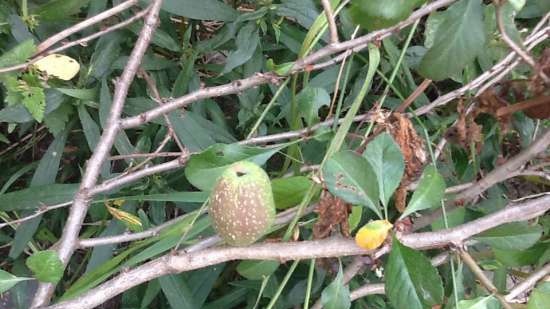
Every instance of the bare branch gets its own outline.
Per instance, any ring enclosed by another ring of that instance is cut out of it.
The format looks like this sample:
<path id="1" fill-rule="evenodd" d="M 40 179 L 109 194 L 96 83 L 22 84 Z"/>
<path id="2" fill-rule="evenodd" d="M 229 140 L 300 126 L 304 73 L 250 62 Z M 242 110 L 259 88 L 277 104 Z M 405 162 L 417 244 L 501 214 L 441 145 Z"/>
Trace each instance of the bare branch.
<path id="1" fill-rule="evenodd" d="M 550 262 L 543 267 L 533 273 L 523 281 L 510 290 L 508 294 L 504 297 L 508 302 L 512 301 L 520 295 L 529 291 L 535 286 L 537 282 L 541 280 L 550 274 Z"/>
<path id="2" fill-rule="evenodd" d="M 504 308 L 508 309 L 512 309 L 511 305 L 505 300 L 503 296 L 499 294 L 498 289 L 494 285 L 490 279 L 485 275 L 482 269 L 478 266 L 476 262 L 467 251 L 461 248 L 462 249 L 458 250 L 460 256 L 464 262 L 470 269 L 475 276 L 477 277 L 481 284 L 483 286 L 499 300 Z"/>
<path id="3" fill-rule="evenodd" d="M 104 237 L 85 239 L 81 239 L 79 242 L 79 247 L 84 248 L 110 244 L 114 244 L 133 241 L 155 236 L 158 235 L 160 231 L 180 221 L 189 215 L 183 215 L 142 232 L 124 234 Z M 215 236 L 216 241 L 211 239 L 207 239 L 185 249 L 187 253 L 196 251 L 200 248 L 201 250 L 212 246 L 221 243 L 221 238 Z M 296 207 L 287 210 L 278 214 L 275 220 L 275 225 L 285 224 L 292 220 L 296 212 L 297 208 Z M 305 210 L 305 215 L 311 212 L 316 205 L 309 207 Z"/>
<path id="4" fill-rule="evenodd" d="M 62 43 L 62 46 L 48 51 L 45 53 L 46 55 L 60 52 L 69 48 L 77 45 L 86 46 L 87 42 L 102 36 L 106 34 L 117 30 L 125 27 L 144 17 L 148 13 L 149 8 L 140 11 L 133 16 L 123 21 L 113 25 L 94 33 L 90 35 L 77 40 L 66 43 Z"/>
<path id="5" fill-rule="evenodd" d="M 289 260 L 371 254 L 377 252 L 364 250 L 356 246 L 354 240 L 337 238 L 323 240 L 276 243 L 260 243 L 245 247 L 224 247 L 214 248 L 188 253 L 184 249 L 175 254 L 169 254 L 149 262 L 123 273 L 80 296 L 74 299 L 46 307 L 47 309 L 92 308 L 101 304 L 107 300 L 133 287 L 163 275 L 188 271 L 234 260 L 276 260 L 285 261 Z M 495 213 L 450 229 L 432 232 L 409 234 L 399 236 L 401 242 L 410 247 L 417 249 L 425 249 L 442 247 L 451 244 L 459 244 L 472 236 L 505 223 L 528 220 L 541 215 L 550 209 L 550 196 L 546 196 L 517 205 L 510 206 Z"/>
<path id="6" fill-rule="evenodd" d="M 329 0 L 321 0 L 327 20 L 329 27 L 331 43 L 338 43 L 339 41 L 338 36 L 338 32 L 332 8 L 330 3 Z"/>
<path id="7" fill-rule="evenodd" d="M 34 213 L 25 217 L 15 220 L 0 224 L 0 229 L 6 226 L 19 224 L 37 217 L 43 214 L 52 210 L 53 210 L 66 207 L 71 205 L 73 201 L 69 201 L 69 202 L 62 203 L 54 205 L 48 206 L 44 205 L 44 206 L 38 208 L 38 210 Z"/>
<path id="8" fill-rule="evenodd" d="M 112 104 L 107 124 L 93 153 L 87 164 L 79 189 L 75 197 L 57 249 L 60 260 L 66 265 L 77 246 L 78 236 L 90 202 L 92 197 L 90 190 L 96 183 L 101 167 L 109 152 L 120 129 L 119 122 L 121 113 L 125 102 L 129 87 L 134 78 L 157 25 L 159 18 L 158 14 L 163 0 L 154 0 L 143 27 L 130 56 L 127 64 L 116 86 Z M 74 26 L 70 31 L 62 32 L 64 35 L 57 35 L 41 44 L 42 51 L 56 42 L 73 33 L 102 19 L 113 15 L 113 8 L 95 16 Z M 46 305 L 54 291 L 55 285 L 51 283 L 40 283 L 30 308 Z M 138 0 L 132 0 L 115 7 L 120 11 L 135 4 Z"/>
<path id="9" fill-rule="evenodd" d="M 518 55 L 529 65 L 532 67 L 536 74 L 538 74 L 547 85 L 550 85 L 550 79 L 537 65 L 534 59 L 529 55 L 528 51 L 524 50 L 511 39 L 506 32 L 506 31 L 503 19 L 503 12 L 501 3 L 495 3 L 495 10 L 497 25 L 502 38 L 505 43 Z"/>
<path id="10" fill-rule="evenodd" d="M 113 161 L 116 160 L 121 160 L 137 158 L 150 158 L 169 157 L 173 157 L 180 156 L 183 154 L 180 152 L 156 152 L 152 153 L 137 153 L 125 155 L 118 155 L 109 157 L 109 160 Z"/>
<path id="11" fill-rule="evenodd" d="M 184 165 L 187 160 L 189 156 L 185 155 L 177 159 L 145 168 L 125 175 L 108 180 L 88 190 L 88 193 L 92 196 L 97 194 L 104 193 L 119 187 L 129 184 L 145 177 L 153 175 L 159 173 L 179 168 Z"/>
<path id="12" fill-rule="evenodd" d="M 480 75 L 472 81 L 460 88 L 437 98 L 437 99 L 432 102 L 417 109 L 414 113 L 418 116 L 428 113 L 436 107 L 441 106 L 473 90 L 479 89 L 478 90 L 475 96 L 478 96 L 491 85 L 498 81 L 520 63 L 516 56 L 515 52 L 512 52 L 491 68 Z M 549 27 L 544 29 L 534 32 L 526 39 L 527 49 L 530 50 L 545 40 L 548 36 Z"/>
<path id="13" fill-rule="evenodd" d="M 238 93 L 247 89 L 261 85 L 270 82 L 278 82 L 280 77 L 272 73 L 258 73 L 250 77 L 232 82 L 224 85 L 205 88 L 196 91 L 176 99 L 167 102 L 163 105 L 138 115 L 121 120 L 121 127 L 124 129 L 132 128 L 146 123 L 151 120 L 175 110 L 186 106 L 196 101 L 205 99 L 215 97 Z"/>
<path id="14" fill-rule="evenodd" d="M 476 197 L 481 193 L 485 191 L 495 184 L 505 179 L 509 178 L 509 174 L 513 174 L 517 171 L 520 170 L 523 165 L 540 153 L 547 150 L 550 144 L 550 130 L 548 130 L 528 147 L 517 155 L 510 159 L 505 163 L 499 166 L 489 173 L 475 184 L 468 189 L 455 196 L 455 200 L 462 201 L 468 201 Z"/>
<path id="15" fill-rule="evenodd" d="M 108 18 L 128 9 L 129 8 L 135 6 L 138 2 L 138 0 L 128 0 L 110 9 L 89 18 L 83 21 L 52 36 L 41 43 L 37 46 L 37 50 L 36 54 L 40 54 L 52 46 L 71 35 L 100 22 L 103 20 Z"/>

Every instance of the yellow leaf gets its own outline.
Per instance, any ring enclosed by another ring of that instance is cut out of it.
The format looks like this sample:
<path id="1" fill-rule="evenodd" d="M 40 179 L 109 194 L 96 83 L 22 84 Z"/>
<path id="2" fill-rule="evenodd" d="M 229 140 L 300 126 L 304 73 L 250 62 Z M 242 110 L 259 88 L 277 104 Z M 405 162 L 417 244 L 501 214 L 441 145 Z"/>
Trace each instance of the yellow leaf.
<path id="1" fill-rule="evenodd" d="M 35 62 L 33 65 L 39 70 L 46 73 L 48 75 L 56 77 L 63 80 L 70 80 L 76 76 L 80 70 L 80 66 L 78 62 L 72 58 L 61 54 L 51 54 Z"/>
<path id="2" fill-rule="evenodd" d="M 389 232 L 393 226 L 391 223 L 386 220 L 375 220 L 377 221 L 372 221 L 363 226 L 357 233 L 355 237 L 356 244 L 360 247 L 368 250 L 372 250 L 377 248 L 383 244 Z"/>
<path id="3" fill-rule="evenodd" d="M 127 226 L 133 230 L 135 228 L 141 228 L 142 224 L 139 218 L 134 215 L 127 212 L 110 206 L 106 206 L 107 209 L 112 216 L 126 224 Z"/>

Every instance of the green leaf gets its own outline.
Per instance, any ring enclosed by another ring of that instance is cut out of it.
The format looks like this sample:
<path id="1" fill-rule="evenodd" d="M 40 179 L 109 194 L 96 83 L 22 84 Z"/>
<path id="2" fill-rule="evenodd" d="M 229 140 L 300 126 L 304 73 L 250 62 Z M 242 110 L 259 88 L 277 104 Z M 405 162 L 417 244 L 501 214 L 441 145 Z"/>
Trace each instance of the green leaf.
<path id="1" fill-rule="evenodd" d="M 263 165 L 269 158 L 283 147 L 265 148 L 243 146 L 236 144 L 215 144 L 199 154 L 193 155 L 190 159 L 185 170 L 185 175 L 191 184 L 203 191 L 210 191 L 217 179 L 229 165 L 235 162 L 243 160 L 251 161 L 259 165 Z"/>
<path id="2" fill-rule="evenodd" d="M 497 299 L 493 296 L 489 296 L 485 297 L 479 297 L 475 299 L 471 300 L 463 300 L 459 301 L 457 305 L 457 309 L 499 309 L 500 305 Z"/>
<path id="3" fill-rule="evenodd" d="M 237 18 L 238 14 L 234 9 L 221 1 L 215 0 L 202 0 L 198 1 L 194 0 L 163 0 L 162 9 L 170 13 L 194 19 L 205 20 L 234 21 Z"/>
<path id="4" fill-rule="evenodd" d="M 369 143 L 363 154 L 363 155 L 369 162 L 373 169 L 378 181 L 380 199 L 383 205 L 387 205 L 391 196 L 399 185 L 404 172 L 405 166 L 403 156 L 399 147 L 395 142 L 391 135 L 387 133 L 382 133 Z"/>
<path id="5" fill-rule="evenodd" d="M 298 205 L 306 195 L 310 187 L 313 183 L 308 177 L 302 176 L 294 176 L 292 177 L 288 177 L 275 179 L 271 181 L 272 188 L 275 204 L 277 209 L 286 209 L 293 206 Z"/>
<path id="6" fill-rule="evenodd" d="M 497 260 L 498 261 L 506 266 L 512 267 L 516 267 L 530 265 L 537 263 L 543 255 L 546 250 L 550 249 L 550 244 L 540 243 L 524 250 L 502 250 L 493 248 L 494 255 Z"/>
<path id="7" fill-rule="evenodd" d="M 341 268 L 333 282 L 328 285 L 323 291 L 321 295 L 321 301 L 323 308 L 328 309 L 346 309 L 351 307 L 351 302 L 349 286 L 345 285 L 343 281 L 343 273 Z"/>
<path id="8" fill-rule="evenodd" d="M 195 303 L 193 296 L 190 289 L 180 275 L 167 275 L 159 277 L 160 285 L 165 296 L 169 303 L 172 308 L 184 309 L 189 308 L 189 309 L 198 308 Z"/>
<path id="9" fill-rule="evenodd" d="M 54 184 L 48 185 L 36 186 L 29 188 L 0 195 L 0 211 L 10 211 L 28 209 L 36 209 L 44 205 L 51 205 L 69 201 L 73 198 L 75 193 L 78 188 L 79 184 Z"/>
<path id="10" fill-rule="evenodd" d="M 261 280 L 270 275 L 276 271 L 280 264 L 279 262 L 275 261 L 268 260 L 260 261 L 252 261 L 248 260 L 246 261 L 241 261 L 238 265 L 236 271 L 242 276 L 250 280 Z"/>
<path id="11" fill-rule="evenodd" d="M 525 5 L 526 1 L 527 0 L 507 0 L 511 5 L 514 9 L 514 10 L 519 12 Z"/>
<path id="12" fill-rule="evenodd" d="M 1 294 L 8 290 L 19 282 L 28 280 L 32 280 L 32 278 L 20 277 L 15 276 L 7 272 L 0 269 L 0 294 Z"/>
<path id="13" fill-rule="evenodd" d="M 486 38 L 484 28 L 481 0 L 462 0 L 449 8 L 445 13 L 445 19 L 438 28 L 433 45 L 426 53 L 420 64 L 420 73 L 426 77 L 435 80 L 442 80 L 462 71 L 484 48 Z"/>
<path id="14" fill-rule="evenodd" d="M 403 245 L 394 237 L 392 244 L 392 249 L 389 256 L 386 268 L 385 277 L 385 291 L 393 307 L 398 308 L 419 309 L 432 308 L 432 306 L 443 303 L 443 289 L 442 280 L 437 271 L 432 265 L 429 259 L 425 257 L 422 253 L 416 251 Z"/>
<path id="15" fill-rule="evenodd" d="M 148 243 L 142 243 L 128 249 L 103 263 L 91 271 L 88 271 L 69 287 L 62 296 L 60 300 L 67 300 L 76 297 L 101 283 L 114 273 L 120 269 L 120 264 L 132 253 L 146 245 Z"/>
<path id="16" fill-rule="evenodd" d="M 0 57 L 0 67 L 5 67 L 22 63 L 24 62 L 35 53 L 36 47 L 33 41 L 29 39 L 19 44 L 10 50 L 3 53 Z M 3 77 L 0 75 L 0 79 Z"/>
<path id="17" fill-rule="evenodd" d="M 29 87 L 22 91 L 22 103 L 37 122 L 42 122 L 44 115 L 46 103 L 45 98 L 44 89 L 40 87 Z"/>
<path id="18" fill-rule="evenodd" d="M 543 282 L 534 289 L 530 295 L 529 300 L 527 305 L 527 309 L 546 309 L 550 303 L 550 282 Z"/>
<path id="19" fill-rule="evenodd" d="M 322 106 L 330 106 L 330 97 L 326 90 L 322 88 L 317 88 L 307 87 L 300 92 L 296 97 L 297 106 L 301 115 L 309 126 L 319 122 L 319 118 L 318 114 L 319 110 Z"/>
<path id="20" fill-rule="evenodd" d="M 419 182 L 418 186 L 414 192 L 412 197 L 406 209 L 400 218 L 403 218 L 412 213 L 421 210 L 440 206 L 441 201 L 444 196 L 446 186 L 443 177 L 440 175 L 435 166 L 429 165 L 424 170 Z"/>
<path id="21" fill-rule="evenodd" d="M 325 164 L 322 171 L 323 177 L 330 192 L 339 197 L 352 204 L 360 204 L 368 207 L 376 213 L 379 217 L 383 217 L 378 207 L 378 198 L 379 200 L 378 186 L 373 168 L 366 159 L 352 151 L 339 151 L 332 156 Z"/>
<path id="22" fill-rule="evenodd" d="M 251 59 L 259 43 L 259 31 L 257 26 L 255 22 L 249 22 L 244 26 L 240 29 L 235 41 L 237 49 L 230 53 L 226 60 L 225 66 L 222 73 L 227 73 L 231 71 L 235 68 L 245 63 Z"/>
<path id="23" fill-rule="evenodd" d="M 34 275 L 39 281 L 43 282 L 47 282 L 56 283 L 62 278 L 64 270 L 64 266 L 62 262 L 59 258 L 56 252 L 52 250 L 47 250 L 41 251 L 35 253 L 31 256 L 27 258 L 26 263 L 27 267 L 32 271 Z"/>
<path id="24" fill-rule="evenodd" d="M 97 101 L 98 95 L 98 89 L 96 88 L 88 88 L 90 89 L 82 88 L 81 89 L 75 88 L 54 88 L 58 91 L 68 96 L 79 99 L 87 101 Z"/>
<path id="25" fill-rule="evenodd" d="M 34 10 L 33 14 L 39 15 L 41 20 L 48 21 L 57 21 L 69 18 L 71 16 L 79 13 L 82 7 L 86 6 L 90 0 L 54 0 L 48 2 Z"/>
<path id="26" fill-rule="evenodd" d="M 351 214 L 349 215 L 348 220 L 349 228 L 350 232 L 353 232 L 358 226 L 361 221 L 362 213 L 363 208 L 360 206 L 352 206 Z"/>
<path id="27" fill-rule="evenodd" d="M 475 237 L 475 239 L 497 249 L 506 250 L 523 250 L 531 247 L 539 240 L 542 234 L 542 227 L 539 225 L 530 226 L 529 224 L 522 222 L 518 222 L 516 223 L 511 223 L 499 226 L 482 233 Z"/>

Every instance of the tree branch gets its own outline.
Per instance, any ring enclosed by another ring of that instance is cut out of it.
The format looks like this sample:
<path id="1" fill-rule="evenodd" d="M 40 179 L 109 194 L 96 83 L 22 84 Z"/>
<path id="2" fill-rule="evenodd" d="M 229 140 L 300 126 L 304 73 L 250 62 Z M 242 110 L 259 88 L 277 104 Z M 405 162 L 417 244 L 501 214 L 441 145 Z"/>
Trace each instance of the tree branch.
<path id="1" fill-rule="evenodd" d="M 497 25 L 502 38 L 505 43 L 521 58 L 529 65 L 533 68 L 535 74 L 538 74 L 547 85 L 550 85 L 550 79 L 537 65 L 534 59 L 529 55 L 528 51 L 524 50 L 511 39 L 506 32 L 506 31 L 503 19 L 503 14 L 502 5 L 504 4 L 499 1 L 495 1 L 495 10 Z"/>
<path id="2" fill-rule="evenodd" d="M 496 82 L 509 72 L 520 63 L 515 52 L 512 52 L 505 57 L 491 68 L 480 75 L 469 83 L 458 89 L 450 92 L 442 96 L 439 96 L 436 100 L 417 109 L 413 112 L 418 116 L 423 115 L 429 112 L 435 108 L 443 105 L 473 90 L 479 89 L 478 90 L 475 96 L 479 96 L 483 91 Z M 545 28 L 534 32 L 526 39 L 527 49 L 530 50 L 545 40 L 548 36 L 548 32 L 549 28 Z"/>
<path id="3" fill-rule="evenodd" d="M 143 27 L 133 49 L 126 66 L 116 86 L 112 104 L 107 124 L 93 153 L 87 164 L 79 189 L 75 197 L 57 249 L 60 260 L 66 265 L 77 246 L 78 236 L 90 202 L 92 198 L 90 190 L 96 183 L 102 165 L 110 151 L 120 129 L 119 120 L 125 102 L 129 87 L 135 76 L 144 54 L 148 47 L 159 19 L 158 14 L 163 0 L 154 0 Z M 55 285 L 51 283 L 40 283 L 30 308 L 46 305 L 55 290 Z M 54 36 L 55 40 L 59 40 L 82 28 L 109 16 L 113 15 L 113 8 L 89 19 L 74 26 L 70 31 L 62 32 L 62 35 Z M 138 0 L 132 0 L 115 7 L 118 11 L 134 5 Z M 54 39 L 49 39 L 40 45 L 42 50 L 54 44 Z"/>
<path id="4" fill-rule="evenodd" d="M 338 32 L 332 8 L 330 3 L 329 0 L 321 0 L 323 7 L 327 20 L 329 26 L 330 36 L 331 43 L 338 43 L 339 41 L 338 36 Z"/>
<path id="5" fill-rule="evenodd" d="M 533 273 L 523 281 L 510 290 L 508 294 L 505 297 L 506 301 L 511 302 L 520 295 L 529 291 L 535 286 L 537 282 L 541 280 L 550 274 L 550 262 L 543 267 L 537 271 Z"/>
<path id="6" fill-rule="evenodd" d="M 283 261 L 314 258 L 372 254 L 377 251 L 367 251 L 356 246 L 354 240 L 348 239 L 334 238 L 324 240 L 277 243 L 261 243 L 252 245 L 248 247 L 221 247 L 192 252 L 181 250 L 174 254 L 169 254 L 156 259 L 121 274 L 80 296 L 74 299 L 66 301 L 47 307 L 47 309 L 92 308 L 101 304 L 107 300 L 133 287 L 163 275 L 184 272 L 234 260 L 276 260 Z M 541 215 L 550 209 L 550 195 L 538 199 L 511 206 L 497 212 L 453 228 L 434 232 L 418 233 L 399 236 L 400 241 L 411 248 L 418 249 L 440 248 L 452 244 L 458 244 L 477 234 L 502 224 L 519 221 L 525 221 Z"/>

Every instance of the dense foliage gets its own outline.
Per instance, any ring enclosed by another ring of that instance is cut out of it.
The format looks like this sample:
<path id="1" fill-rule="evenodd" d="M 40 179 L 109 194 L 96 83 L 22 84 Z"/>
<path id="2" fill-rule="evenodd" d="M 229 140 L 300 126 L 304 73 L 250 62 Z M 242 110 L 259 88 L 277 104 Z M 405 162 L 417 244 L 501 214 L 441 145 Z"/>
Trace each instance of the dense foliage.
<path id="1" fill-rule="evenodd" d="M 546 0 L 326 1 L 302 0 L 164 0 L 157 19 L 154 0 L 3 0 L 0 9 L 0 308 L 29 308 L 36 290 L 35 306 L 68 302 L 70 308 L 90 308 L 77 301 L 107 292 L 101 308 L 440 308 L 546 308 L 550 302 L 550 282 L 538 282 L 550 274 L 549 209 L 550 82 L 549 5 Z M 233 251 L 216 238 L 207 212 L 209 196 L 226 167 L 244 159 L 262 166 L 269 176 L 278 217 L 268 233 L 255 244 Z M 101 13 L 107 16 L 82 29 L 74 26 Z M 154 30 L 142 59 L 139 54 L 140 41 L 147 43 L 147 29 Z M 136 283 L 108 286 L 114 278 L 131 278 Z M 136 79 L 124 80 L 136 60 Z M 523 290 L 515 289 L 522 280 L 535 280 Z M 77 29 L 64 36 L 54 36 L 68 29 Z M 126 10 L 111 10 L 127 3 Z"/>

